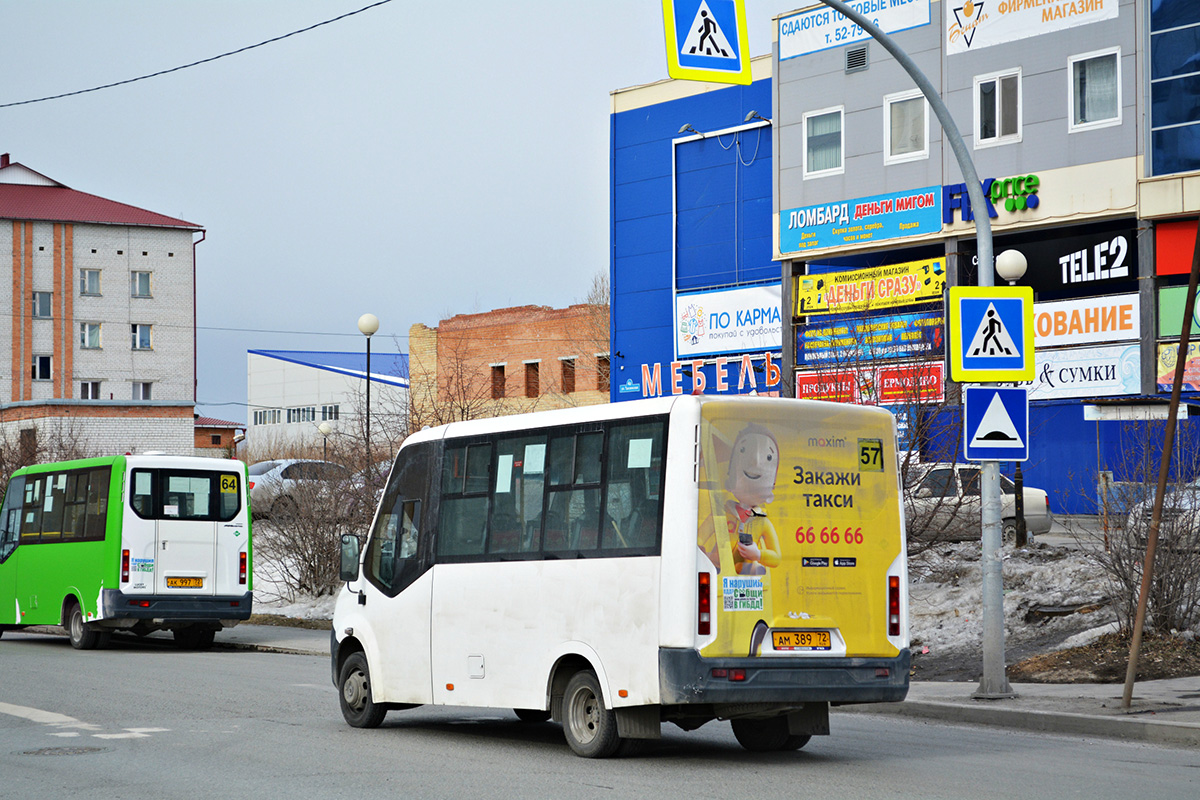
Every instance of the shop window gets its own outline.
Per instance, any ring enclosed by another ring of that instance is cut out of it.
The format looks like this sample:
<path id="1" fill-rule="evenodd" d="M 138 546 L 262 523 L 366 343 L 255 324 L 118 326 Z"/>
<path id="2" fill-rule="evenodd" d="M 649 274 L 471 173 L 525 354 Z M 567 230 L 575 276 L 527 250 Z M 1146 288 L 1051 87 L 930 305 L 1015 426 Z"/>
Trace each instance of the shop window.
<path id="1" fill-rule="evenodd" d="M 928 105 L 920 89 L 889 95 L 884 98 L 884 110 L 885 164 L 891 164 L 926 159 L 928 155 Z"/>
<path id="2" fill-rule="evenodd" d="M 975 139 L 975 148 L 1004 144 L 1021 141 L 1021 99 L 1020 94 L 1021 70 L 1009 71 L 976 77 L 974 81 Z"/>
<path id="3" fill-rule="evenodd" d="M 844 139 L 843 134 L 843 107 L 836 107 L 805 113 L 803 117 L 804 158 L 803 165 L 804 178 L 813 178 L 844 173 L 843 158 Z"/>
<path id="4" fill-rule="evenodd" d="M 1072 57 L 1068 60 L 1070 80 L 1069 87 L 1070 119 L 1070 132 L 1121 124 L 1120 57 L 1119 47 L 1107 50 Z"/>

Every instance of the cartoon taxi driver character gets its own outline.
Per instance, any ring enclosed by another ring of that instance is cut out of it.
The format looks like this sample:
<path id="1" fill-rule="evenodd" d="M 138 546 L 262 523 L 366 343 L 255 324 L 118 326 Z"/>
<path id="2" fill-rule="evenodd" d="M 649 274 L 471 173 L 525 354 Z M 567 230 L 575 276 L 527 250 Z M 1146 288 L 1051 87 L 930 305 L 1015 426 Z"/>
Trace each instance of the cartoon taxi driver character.
<path id="1" fill-rule="evenodd" d="M 781 563 L 781 548 L 773 525 L 761 507 L 774 500 L 774 489 L 779 463 L 779 447 L 773 434 L 765 426 L 750 423 L 736 437 L 730 458 L 725 488 L 732 496 L 725 504 L 726 519 L 734 546 L 733 556 L 736 571 L 742 575 L 765 575 L 765 567 L 775 567 Z"/>

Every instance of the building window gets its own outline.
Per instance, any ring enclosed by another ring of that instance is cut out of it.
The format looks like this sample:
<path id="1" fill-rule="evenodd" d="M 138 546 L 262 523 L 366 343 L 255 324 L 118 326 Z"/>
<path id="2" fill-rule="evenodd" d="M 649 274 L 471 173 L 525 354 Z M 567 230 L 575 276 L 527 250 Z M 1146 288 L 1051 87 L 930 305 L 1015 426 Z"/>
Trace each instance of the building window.
<path id="1" fill-rule="evenodd" d="M 299 407 L 297 408 L 291 408 L 287 409 L 287 423 L 315 422 L 316 417 L 316 407 Z"/>
<path id="2" fill-rule="evenodd" d="M 334 421 L 339 419 L 340 410 L 340 406 L 335 404 L 336 405 L 326 405 L 322 406 L 321 417 L 323 421 Z"/>
<path id="3" fill-rule="evenodd" d="M 928 158 L 928 105 L 920 89 L 884 96 L 884 135 L 885 141 L 884 160 L 886 164 L 900 163 Z"/>
<path id="4" fill-rule="evenodd" d="M 803 117 L 804 158 L 803 173 L 805 178 L 839 174 L 844 173 L 843 160 L 843 107 L 836 107 L 805 113 Z"/>
<path id="5" fill-rule="evenodd" d="M 52 293 L 48 292 L 32 292 L 32 316 L 35 318 L 50 318 L 52 315 Z"/>
<path id="6" fill-rule="evenodd" d="M 52 379 L 52 357 L 49 355 L 34 355 L 32 358 L 31 376 L 33 381 L 48 381 Z"/>
<path id="7" fill-rule="evenodd" d="M 536 361 L 525 363 L 525 396 L 528 398 L 535 398 L 539 396 L 539 372 L 540 364 Z"/>
<path id="8" fill-rule="evenodd" d="M 212 434 L 210 437 L 211 444 L 215 446 L 220 446 L 222 443 L 222 438 L 220 434 Z"/>
<path id="9" fill-rule="evenodd" d="M 146 271 L 135 271 L 131 273 L 131 297 L 146 298 L 151 297 L 151 273 Z"/>
<path id="10" fill-rule="evenodd" d="M 1150 8 L 1150 57 L 1148 61 L 1150 88 L 1150 174 L 1163 175 L 1200 169 L 1200 117 L 1194 111 L 1200 101 L 1200 66 L 1196 57 L 1200 49 L 1200 5 L 1192 0 L 1156 0 Z"/>
<path id="11" fill-rule="evenodd" d="M 1070 132 L 1119 125 L 1121 121 L 1120 52 L 1118 48 L 1069 57 L 1069 77 Z"/>
<path id="12" fill-rule="evenodd" d="M 101 270 L 97 269 L 80 269 L 80 295 L 95 295 L 97 296 L 101 294 L 100 285 Z"/>
<path id="13" fill-rule="evenodd" d="M 133 350 L 151 350 L 151 330 L 152 326 L 148 324 L 131 324 L 131 346 Z"/>
<path id="14" fill-rule="evenodd" d="M 560 359 L 562 392 L 567 394 L 575 392 L 575 378 L 576 364 L 574 358 L 564 358 Z"/>
<path id="15" fill-rule="evenodd" d="M 101 323 L 92 323 L 86 322 L 80 324 L 80 345 L 81 349 L 101 349 Z"/>
<path id="16" fill-rule="evenodd" d="M 136 401 L 150 401 L 152 398 L 152 382 L 134 382 L 132 385 L 132 399 Z"/>
<path id="17" fill-rule="evenodd" d="M 505 397 L 506 388 L 505 385 L 505 364 L 495 364 L 491 366 L 491 399 L 501 399 Z"/>
<path id="18" fill-rule="evenodd" d="M 80 383 L 80 399 L 85 400 L 97 400 L 101 399 L 100 394 L 101 381 L 85 381 Z"/>
<path id="19" fill-rule="evenodd" d="M 1021 102 L 1020 93 L 1021 71 L 1017 70 L 976 77 L 974 82 L 975 90 L 975 148 L 1021 141 Z"/>
<path id="20" fill-rule="evenodd" d="M 597 354 L 597 380 L 596 389 L 600 391 L 608 392 L 610 387 L 610 362 L 608 354 Z"/>

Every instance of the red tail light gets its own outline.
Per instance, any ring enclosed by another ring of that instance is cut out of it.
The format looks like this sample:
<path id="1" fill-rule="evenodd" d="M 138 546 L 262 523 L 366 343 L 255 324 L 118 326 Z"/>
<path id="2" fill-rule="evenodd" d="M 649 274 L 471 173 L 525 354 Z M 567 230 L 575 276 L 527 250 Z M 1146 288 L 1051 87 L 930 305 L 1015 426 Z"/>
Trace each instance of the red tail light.
<path id="1" fill-rule="evenodd" d="M 127 583 L 130 579 L 130 551 L 126 549 L 122 551 L 121 566 L 121 583 Z"/>
<path id="2" fill-rule="evenodd" d="M 244 586 L 247 582 L 247 553 L 242 551 L 239 555 L 239 584 Z"/>
<path id="3" fill-rule="evenodd" d="M 888 636 L 900 636 L 900 580 L 898 576 L 889 576 L 888 581 Z"/>
<path id="4" fill-rule="evenodd" d="M 711 634 L 711 608 L 710 589 L 711 575 L 706 572 L 699 572 L 698 577 L 698 635 L 706 636 Z"/>
<path id="5" fill-rule="evenodd" d="M 248 489 L 252 490 L 255 486 L 255 482 L 253 481 L 248 481 Z"/>

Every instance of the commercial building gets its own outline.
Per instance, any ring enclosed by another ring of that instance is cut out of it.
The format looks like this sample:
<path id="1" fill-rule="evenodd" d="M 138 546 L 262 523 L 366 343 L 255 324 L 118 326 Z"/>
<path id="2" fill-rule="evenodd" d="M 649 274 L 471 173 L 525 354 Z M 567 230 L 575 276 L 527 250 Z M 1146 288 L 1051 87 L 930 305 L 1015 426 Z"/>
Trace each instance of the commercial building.
<path id="1" fill-rule="evenodd" d="M 1056 512 L 1094 511 L 1098 476 L 1136 481 L 1158 465 L 1147 426 L 1168 398 L 1200 203 L 1200 118 L 1193 112 L 1200 92 L 1192 78 L 1200 31 L 1200 4 L 1178 0 L 1099 0 L 1089 3 L 968 3 L 917 0 L 877 5 L 878 21 L 938 89 L 960 129 L 989 203 L 974 210 L 947 138 L 911 77 L 884 48 L 824 5 L 778 15 L 770 68 L 757 68 L 749 88 L 665 82 L 613 94 L 613 353 L 636 352 L 639 361 L 685 360 L 677 342 L 666 352 L 661 335 L 681 322 L 678 299 L 692 254 L 715 253 L 707 263 L 729 268 L 756 245 L 764 206 L 746 202 L 753 172 L 738 114 L 770 118 L 771 251 L 757 260 L 779 264 L 785 394 L 886 405 L 897 414 L 905 444 L 929 458 L 962 457 L 957 385 L 946 381 L 943 289 L 977 283 L 974 214 L 989 214 L 996 252 L 1018 249 L 1029 263 L 1020 283 L 1035 289 L 1036 379 L 1030 386 L 1031 407 L 1025 480 L 1048 490 Z M 1198 466 L 1195 423 L 1182 422 L 1177 473 L 1190 478 Z M 697 144 L 741 159 L 693 176 Z M 1195 401 L 1200 390 L 1200 345 L 1186 355 L 1184 398 Z M 619 98 L 641 98 L 635 115 L 624 116 Z M 701 197 L 710 215 L 685 208 L 691 196 Z M 639 329 L 657 351 L 635 349 Z M 630 136 L 630 122 L 646 119 L 639 136 Z"/>
<path id="2" fill-rule="evenodd" d="M 367 366 L 365 349 L 359 352 L 298 351 L 288 350 L 249 350 L 247 354 L 247 383 L 248 423 L 246 433 L 246 449 L 255 458 L 276 457 L 322 443 L 321 424 L 328 423 L 332 429 L 330 436 L 352 436 L 361 442 L 365 434 L 365 423 Z M 395 446 L 406 432 L 409 378 L 408 355 L 396 352 L 376 351 L 371 354 L 370 368 L 371 398 L 371 438 L 373 446 Z"/>
<path id="3" fill-rule="evenodd" d="M 521 306 L 471 314 L 462 314 L 440 321 L 435 329 L 419 323 L 410 327 L 409 344 L 412 367 L 411 424 L 413 429 L 452 421 L 602 403 L 607 402 L 610 376 L 608 305 L 584 303 L 560 309 L 538 306 Z"/>
<path id="4" fill-rule="evenodd" d="M 19 447 L 23 459 L 154 450 L 185 454 L 192 452 L 195 369 L 194 234 L 203 233 L 201 226 L 69 188 L 3 154 L 0 158 L 0 251 L 11 255 L 9 278 L 0 282 L 0 302 L 8 311 L 9 324 L 0 325 L 0 349 L 9 353 L 7 375 L 0 382 L 0 438 Z"/>

